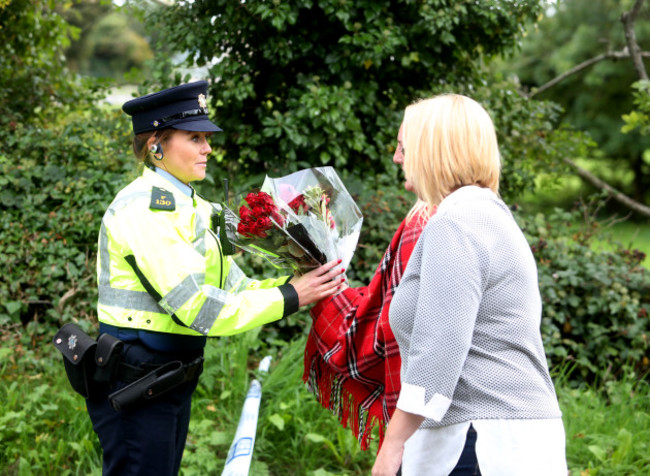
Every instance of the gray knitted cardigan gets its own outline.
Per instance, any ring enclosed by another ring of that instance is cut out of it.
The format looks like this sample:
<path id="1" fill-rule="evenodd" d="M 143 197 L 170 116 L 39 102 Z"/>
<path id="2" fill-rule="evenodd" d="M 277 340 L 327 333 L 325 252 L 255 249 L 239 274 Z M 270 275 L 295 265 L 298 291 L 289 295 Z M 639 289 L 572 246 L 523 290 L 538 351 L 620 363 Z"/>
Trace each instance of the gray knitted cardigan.
<path id="1" fill-rule="evenodd" d="M 506 205 L 489 189 L 467 185 L 446 197 L 426 226 L 415 248 L 390 307 L 390 324 L 400 348 L 402 388 L 397 408 L 427 417 L 422 427 L 439 427 L 479 419 L 536 419 L 559 418 L 561 414 L 548 369 L 540 332 L 541 306 L 536 265 L 528 243 Z"/>

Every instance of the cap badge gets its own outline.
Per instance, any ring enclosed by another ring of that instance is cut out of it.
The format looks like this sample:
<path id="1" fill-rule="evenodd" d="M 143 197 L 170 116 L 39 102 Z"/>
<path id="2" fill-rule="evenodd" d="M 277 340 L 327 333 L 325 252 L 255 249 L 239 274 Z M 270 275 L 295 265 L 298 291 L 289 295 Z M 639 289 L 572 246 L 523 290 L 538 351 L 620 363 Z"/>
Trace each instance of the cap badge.
<path id="1" fill-rule="evenodd" d="M 203 108 L 207 107 L 206 98 L 207 97 L 203 94 L 199 94 L 198 97 L 198 101 L 199 107 Z"/>
<path id="2" fill-rule="evenodd" d="M 154 120 L 152 124 L 154 127 L 158 127 L 159 125 L 159 121 L 155 120 Z"/>

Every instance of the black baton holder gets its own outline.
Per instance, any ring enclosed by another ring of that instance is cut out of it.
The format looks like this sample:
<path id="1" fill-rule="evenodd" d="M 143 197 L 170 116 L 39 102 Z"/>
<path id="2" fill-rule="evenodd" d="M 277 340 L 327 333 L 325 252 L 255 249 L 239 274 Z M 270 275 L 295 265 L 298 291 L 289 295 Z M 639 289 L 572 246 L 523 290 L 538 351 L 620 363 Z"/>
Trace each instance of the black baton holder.
<path id="1" fill-rule="evenodd" d="M 158 397 L 172 390 L 185 381 L 185 370 L 181 361 L 172 361 L 161 366 L 150 372 L 141 378 L 114 392 L 108 396 L 109 401 L 114 410 L 119 411 L 134 408 L 150 400 Z"/>

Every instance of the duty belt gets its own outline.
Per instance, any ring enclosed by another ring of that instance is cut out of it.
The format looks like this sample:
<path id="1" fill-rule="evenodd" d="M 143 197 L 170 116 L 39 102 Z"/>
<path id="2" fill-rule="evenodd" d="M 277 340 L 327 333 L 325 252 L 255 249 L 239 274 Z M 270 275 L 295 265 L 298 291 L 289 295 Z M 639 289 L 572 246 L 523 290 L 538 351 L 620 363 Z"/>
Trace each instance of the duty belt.
<path id="1" fill-rule="evenodd" d="M 137 367 L 123 362 L 122 353 L 124 343 L 116 337 L 107 333 L 102 333 L 97 340 L 93 339 L 74 323 L 67 323 L 54 335 L 53 342 L 62 355 L 67 376 L 74 390 L 89 400 L 103 399 L 108 391 L 119 381 L 127 385 L 109 394 L 108 398 L 113 408 L 118 411 L 128 409 L 150 401 L 169 392 L 184 383 L 193 380 L 201 373 L 203 366 L 203 356 L 187 363 L 177 359 L 161 365 Z"/>
<path id="2" fill-rule="evenodd" d="M 176 367 L 178 362 L 180 362 L 185 373 L 185 381 L 188 381 L 194 378 L 198 372 L 202 371 L 203 357 L 200 357 L 190 362 L 185 364 L 179 361 L 175 361 L 164 364 L 155 365 L 145 364 L 141 367 L 132 365 L 125 362 L 120 362 L 117 374 L 117 380 L 129 384 L 142 378 L 153 371 L 172 364 Z"/>
<path id="3" fill-rule="evenodd" d="M 201 373 L 203 366 L 203 357 L 199 357 L 186 365 L 180 360 L 171 361 L 156 367 L 152 370 L 135 366 L 121 362 L 118 369 L 117 380 L 127 383 L 126 386 L 112 393 L 108 397 L 111 406 L 117 411 L 130 409 L 146 403 L 167 393 L 184 383 L 193 379 Z"/>

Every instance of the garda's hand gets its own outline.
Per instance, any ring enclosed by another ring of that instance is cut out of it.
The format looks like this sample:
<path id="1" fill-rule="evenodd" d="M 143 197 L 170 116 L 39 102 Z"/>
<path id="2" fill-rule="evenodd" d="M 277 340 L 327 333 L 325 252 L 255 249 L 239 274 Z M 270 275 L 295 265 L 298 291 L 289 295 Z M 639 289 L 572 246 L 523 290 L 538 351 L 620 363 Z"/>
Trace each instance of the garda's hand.
<path id="1" fill-rule="evenodd" d="M 344 291 L 345 289 L 349 288 L 349 285 L 347 280 L 344 280 L 341 284 L 339 288 L 338 289 L 337 294 Z"/>
<path id="2" fill-rule="evenodd" d="M 345 270 L 336 267 L 341 261 L 337 261 L 332 261 L 301 276 L 295 276 L 288 282 L 294 286 L 299 298 L 299 305 L 304 306 L 314 303 L 336 292 L 343 281 L 341 277 Z"/>

